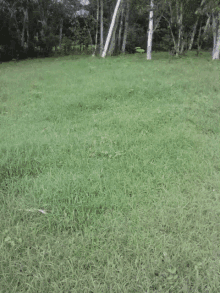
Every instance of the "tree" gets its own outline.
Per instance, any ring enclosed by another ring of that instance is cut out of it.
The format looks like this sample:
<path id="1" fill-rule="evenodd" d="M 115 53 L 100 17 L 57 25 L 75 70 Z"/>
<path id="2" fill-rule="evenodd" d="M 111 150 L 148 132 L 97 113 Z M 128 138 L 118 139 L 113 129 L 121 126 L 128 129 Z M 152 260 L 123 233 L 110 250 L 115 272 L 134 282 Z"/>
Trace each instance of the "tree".
<path id="1" fill-rule="evenodd" d="M 183 3 L 180 1 L 182 0 L 174 0 L 176 1 L 168 2 L 169 10 L 169 14 L 171 14 L 167 17 L 163 16 L 166 20 L 168 24 L 168 27 L 170 30 L 173 42 L 174 47 L 174 51 L 176 54 L 176 56 L 179 56 L 181 43 L 183 41 L 182 37 L 183 33 Z M 174 35 L 177 34 L 177 36 Z"/>
<path id="2" fill-rule="evenodd" d="M 65 44 L 66 48 L 72 44 L 72 40 L 78 42 L 82 46 L 90 44 L 95 44 L 94 56 L 99 44 L 100 55 L 113 54 L 116 50 L 124 53 L 126 47 L 128 52 L 134 52 L 137 46 L 144 47 L 147 42 L 147 59 L 151 59 L 152 48 L 157 47 L 167 50 L 171 43 L 177 56 L 183 52 L 189 39 L 189 49 L 193 48 L 193 43 L 196 38 L 198 51 L 208 45 L 213 37 L 213 50 L 212 54 L 214 59 L 219 59 L 219 53 L 220 23 L 219 8 L 220 0 L 123 0 L 90 0 L 88 1 L 78 0 L 0 0 L 0 50 L 6 55 L 17 55 L 16 51 L 20 53 L 24 49 L 26 54 L 31 54 L 31 50 L 34 52 L 39 50 L 49 54 L 54 46 Z M 87 3 L 89 16 L 83 19 L 83 9 L 78 10 Z M 105 41 L 105 49 L 102 48 Z"/>
<path id="3" fill-rule="evenodd" d="M 112 19 L 112 20 L 108 34 L 104 49 L 103 54 L 102 52 L 102 57 L 105 58 L 107 50 L 109 45 L 110 39 L 112 35 L 112 33 L 115 23 L 116 18 L 118 11 L 121 1 L 122 0 L 117 0 L 117 3 L 115 7 L 114 13 Z"/>
<path id="4" fill-rule="evenodd" d="M 194 40 L 196 31 L 198 24 L 199 17 L 198 19 L 198 16 L 194 25 L 193 24 L 193 29 L 192 30 L 190 42 L 188 50 L 191 50 L 193 45 Z"/>
<path id="5" fill-rule="evenodd" d="M 147 60 L 151 60 L 152 45 L 153 33 L 153 9 L 154 5 L 153 0 L 151 0 L 151 8 L 149 16 L 149 27 L 148 34 L 147 51 Z"/>
<path id="6" fill-rule="evenodd" d="M 219 59 L 220 53 L 220 9 L 219 4 L 220 6 L 220 1 L 218 0 L 203 0 L 202 3 L 203 5 L 204 3 L 203 7 L 200 7 L 196 12 L 196 14 L 204 15 L 205 14 L 211 14 L 212 16 L 212 26 L 213 39 L 213 43 L 212 60 Z"/>
<path id="7" fill-rule="evenodd" d="M 201 20 L 199 31 L 197 43 L 197 56 L 199 55 L 203 42 L 207 37 L 207 32 L 210 27 L 210 20 L 211 16 L 208 15 L 208 17 L 206 21 L 206 25 L 203 27 L 202 26 L 202 22 Z M 203 33 L 202 34 L 202 30 L 203 28 Z"/>
<path id="8" fill-rule="evenodd" d="M 115 22 L 112 33 L 111 40 L 108 51 L 108 55 L 112 55 L 115 49 L 116 45 L 117 41 L 116 43 L 116 31 L 118 27 L 120 15 L 121 15 L 121 8 L 123 4 L 123 1 L 125 0 L 121 0 L 121 2 L 117 13 L 116 16 Z"/>
<path id="9" fill-rule="evenodd" d="M 215 15 L 213 13 L 213 51 L 212 58 L 213 60 L 218 59 L 219 59 L 220 53 L 220 11 L 219 13 Z"/>

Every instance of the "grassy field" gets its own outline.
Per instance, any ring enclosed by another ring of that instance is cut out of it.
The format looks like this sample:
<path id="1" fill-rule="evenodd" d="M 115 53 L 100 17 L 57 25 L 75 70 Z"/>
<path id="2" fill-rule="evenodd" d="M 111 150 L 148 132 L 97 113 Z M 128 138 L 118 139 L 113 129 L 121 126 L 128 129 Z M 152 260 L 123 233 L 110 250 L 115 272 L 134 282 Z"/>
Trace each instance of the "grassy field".
<path id="1" fill-rule="evenodd" d="M 0 64 L 0 260 L 0 293 L 32 292 L 121 293 L 191 292 L 214 293 L 220 292 L 220 126 L 220 61 L 211 61 L 211 56 L 206 52 L 197 59 L 193 51 L 185 59 L 168 58 L 168 53 L 153 53 L 153 60 L 147 61 L 145 55 L 130 55 L 102 58 L 87 56 L 69 56 L 58 58 L 48 58 Z"/>

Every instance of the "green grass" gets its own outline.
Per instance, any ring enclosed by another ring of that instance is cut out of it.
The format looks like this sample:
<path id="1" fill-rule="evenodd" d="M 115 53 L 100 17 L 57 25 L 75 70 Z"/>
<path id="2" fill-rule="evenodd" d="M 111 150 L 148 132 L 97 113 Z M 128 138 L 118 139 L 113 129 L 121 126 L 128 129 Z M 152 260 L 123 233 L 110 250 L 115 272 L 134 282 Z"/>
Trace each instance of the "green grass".
<path id="1" fill-rule="evenodd" d="M 146 55 L 127 55 L 120 57 L 99 58 L 87 56 L 73 56 L 4 63 L 0 65 L 0 267 L 0 292 L 74 292 L 78 293 L 125 292 L 151 293 L 162 292 L 220 292 L 220 192 L 219 184 L 220 158 L 219 154 L 220 138 L 220 61 L 212 62 L 209 54 L 205 53 L 197 59 L 193 51 L 187 58 L 169 60 L 168 53 L 153 53 L 153 60 L 147 62 Z"/>

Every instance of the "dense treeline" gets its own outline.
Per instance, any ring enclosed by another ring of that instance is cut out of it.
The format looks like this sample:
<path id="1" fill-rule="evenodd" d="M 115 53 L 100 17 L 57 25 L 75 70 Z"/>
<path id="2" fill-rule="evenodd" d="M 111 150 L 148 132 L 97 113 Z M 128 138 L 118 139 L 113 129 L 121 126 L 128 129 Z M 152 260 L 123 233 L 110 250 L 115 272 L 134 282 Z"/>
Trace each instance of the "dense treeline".
<path id="1" fill-rule="evenodd" d="M 90 0 L 89 5 L 82 5 L 78 0 L 0 0 L 0 61 L 7 61 L 13 59 L 24 59 L 30 57 L 46 57 L 56 54 L 63 54 L 88 52 L 89 45 L 94 45 L 92 54 L 101 54 L 106 40 L 115 6 L 117 1 L 111 0 Z M 218 1 L 210 0 L 173 0 L 169 1 L 163 0 L 154 0 L 154 21 L 153 50 L 164 51 L 169 51 L 173 54 L 183 54 L 186 50 L 197 49 L 199 54 L 200 49 L 213 50 L 213 46 L 217 45 L 220 34 L 220 15 L 218 7 Z M 150 4 L 148 0 L 122 0 L 111 39 L 107 54 L 112 55 L 118 54 L 122 52 L 134 53 L 137 47 L 147 50 L 147 37 L 149 18 Z"/>

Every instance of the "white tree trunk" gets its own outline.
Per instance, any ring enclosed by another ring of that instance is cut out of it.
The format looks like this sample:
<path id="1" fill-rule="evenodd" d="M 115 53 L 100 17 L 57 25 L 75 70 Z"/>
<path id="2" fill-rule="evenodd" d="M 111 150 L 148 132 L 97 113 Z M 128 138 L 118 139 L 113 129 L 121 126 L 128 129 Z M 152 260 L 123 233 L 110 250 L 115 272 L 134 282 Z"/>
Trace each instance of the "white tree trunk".
<path id="1" fill-rule="evenodd" d="M 151 10 L 149 16 L 149 27 L 148 34 L 147 51 L 147 60 L 151 60 L 152 47 L 153 31 L 153 10 Z M 154 5 L 153 0 L 151 0 L 151 9 L 153 9 Z"/>
<path id="2" fill-rule="evenodd" d="M 128 29 L 129 14 L 130 4 L 130 0 L 127 0 L 126 16 L 125 17 L 125 25 L 123 38 L 122 51 L 121 49 L 122 53 L 125 53 L 126 44 Z"/>
<path id="3" fill-rule="evenodd" d="M 213 14 L 214 26 L 215 26 L 213 32 L 213 53 L 212 58 L 213 60 L 218 59 L 219 59 L 220 53 L 220 12 L 219 12 L 217 17 L 215 18 Z"/>
<path id="4" fill-rule="evenodd" d="M 121 0 L 121 3 L 118 10 L 117 16 L 116 14 L 115 24 L 113 28 L 112 34 L 111 41 L 109 46 L 108 55 L 112 55 L 115 49 L 116 43 L 116 32 L 118 27 L 120 15 L 121 15 L 121 4 L 124 4 L 123 3 L 124 0 Z"/>
<path id="5" fill-rule="evenodd" d="M 112 34 L 113 29 L 115 24 L 116 14 L 117 16 L 118 11 L 121 1 L 122 0 L 117 0 L 117 2 L 114 12 L 112 19 L 111 25 L 109 30 L 105 45 L 104 50 L 102 54 L 102 57 L 105 58 L 106 54 L 109 44 Z"/>
<path id="6" fill-rule="evenodd" d="M 191 50 L 193 45 L 194 40 L 197 27 L 199 18 L 199 17 L 198 15 L 195 23 L 196 24 L 194 24 L 191 36 L 191 38 L 188 50 Z M 206 0 L 202 0 L 199 8 L 204 4 Z M 196 13 L 197 15 L 198 10 L 197 8 Z"/>

